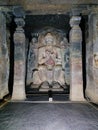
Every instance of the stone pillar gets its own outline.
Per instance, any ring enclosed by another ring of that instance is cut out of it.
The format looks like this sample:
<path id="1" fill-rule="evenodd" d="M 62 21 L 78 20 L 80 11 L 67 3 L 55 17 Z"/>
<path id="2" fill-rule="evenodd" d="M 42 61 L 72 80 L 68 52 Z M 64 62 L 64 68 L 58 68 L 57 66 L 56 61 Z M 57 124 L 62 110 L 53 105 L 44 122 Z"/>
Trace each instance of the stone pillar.
<path id="1" fill-rule="evenodd" d="M 6 38 L 6 19 L 3 13 L 1 11 L 0 13 L 0 99 L 1 99 L 6 95 L 9 93 L 8 90 L 8 86 L 9 72 L 9 61 L 8 50 Z"/>
<path id="2" fill-rule="evenodd" d="M 16 30 L 14 34 L 14 82 L 13 89 L 12 100 L 24 100 L 26 99 L 25 88 L 25 40 L 26 42 L 25 37 L 23 26 L 25 25 L 24 19 L 23 21 L 23 18 L 15 18 L 15 21 L 17 26 Z"/>
<path id="3" fill-rule="evenodd" d="M 95 12 L 91 12 L 93 13 L 89 14 L 88 21 L 89 30 L 87 31 L 89 31 L 88 42 L 86 46 L 87 46 L 87 64 L 86 62 L 87 70 L 87 81 L 86 94 L 86 98 L 87 96 L 90 100 L 91 101 L 97 103 L 98 103 L 98 13 L 97 15 L 98 10 L 97 8 L 96 12 L 97 10 L 96 14 Z"/>
<path id="4" fill-rule="evenodd" d="M 82 17 L 76 16 L 72 16 L 72 18 L 70 20 L 70 25 L 72 28 L 70 32 L 70 100 L 73 101 L 82 101 L 84 100 L 83 91 L 83 85 L 82 70 L 82 32 L 79 26 L 79 25 L 81 18 Z"/>

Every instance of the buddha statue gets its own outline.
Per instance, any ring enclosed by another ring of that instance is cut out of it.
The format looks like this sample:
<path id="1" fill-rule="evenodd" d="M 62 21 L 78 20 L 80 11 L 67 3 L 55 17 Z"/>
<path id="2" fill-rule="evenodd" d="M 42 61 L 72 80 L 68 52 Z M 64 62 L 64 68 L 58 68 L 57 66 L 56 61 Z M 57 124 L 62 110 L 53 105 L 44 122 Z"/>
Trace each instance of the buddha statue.
<path id="1" fill-rule="evenodd" d="M 62 57 L 61 48 L 57 46 L 56 45 L 55 40 L 51 33 L 47 33 L 44 38 L 44 42 L 45 42 L 44 46 L 40 47 L 39 46 L 38 53 L 38 67 L 36 71 L 34 71 L 33 76 L 33 84 L 37 84 L 40 85 L 41 88 L 58 88 L 62 87 L 65 83 L 64 71 L 62 65 L 63 67 L 62 62 Z"/>

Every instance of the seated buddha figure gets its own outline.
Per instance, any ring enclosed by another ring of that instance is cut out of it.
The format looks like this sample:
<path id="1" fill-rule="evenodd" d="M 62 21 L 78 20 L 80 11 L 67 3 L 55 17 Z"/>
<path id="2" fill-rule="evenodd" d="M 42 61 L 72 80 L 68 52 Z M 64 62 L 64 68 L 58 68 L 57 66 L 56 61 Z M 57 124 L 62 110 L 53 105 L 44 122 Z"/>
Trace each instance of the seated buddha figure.
<path id="1" fill-rule="evenodd" d="M 55 42 L 54 38 L 51 33 L 47 33 L 44 38 L 45 44 L 44 46 L 39 48 L 38 55 L 38 70 L 34 72 L 33 77 L 33 84 L 40 84 L 42 88 L 51 88 L 49 87 L 55 88 L 59 88 L 65 84 L 64 72 L 62 66 L 62 59 L 61 50 L 59 46 L 58 48 L 55 44 Z"/>

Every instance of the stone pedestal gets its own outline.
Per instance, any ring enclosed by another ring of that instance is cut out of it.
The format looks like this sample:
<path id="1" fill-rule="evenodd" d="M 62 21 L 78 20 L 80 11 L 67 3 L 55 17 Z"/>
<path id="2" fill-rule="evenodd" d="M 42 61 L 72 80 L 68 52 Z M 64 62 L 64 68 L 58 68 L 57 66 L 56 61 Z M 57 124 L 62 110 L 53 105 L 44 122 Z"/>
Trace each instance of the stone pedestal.
<path id="1" fill-rule="evenodd" d="M 73 16 L 70 20 L 70 24 L 72 28 L 70 32 L 70 45 L 71 43 L 70 52 L 70 100 L 73 101 L 84 101 L 83 90 L 83 85 L 82 70 L 82 55 L 81 57 L 82 49 L 82 33 L 80 28 L 79 25 L 81 18 L 78 16 Z"/>
<path id="2" fill-rule="evenodd" d="M 9 72 L 9 61 L 8 50 L 6 38 L 6 19 L 3 13 L 1 11 L 0 13 L 0 99 L 1 99 L 6 95 L 9 93 L 8 90 L 8 86 Z"/>
<path id="3" fill-rule="evenodd" d="M 26 99 L 25 88 L 25 37 L 23 28 L 22 28 L 24 25 L 25 24 L 23 19 L 21 18 L 16 18 L 15 21 L 17 25 L 16 32 L 15 30 L 14 37 L 14 82 L 13 89 L 12 100 L 24 100 Z"/>

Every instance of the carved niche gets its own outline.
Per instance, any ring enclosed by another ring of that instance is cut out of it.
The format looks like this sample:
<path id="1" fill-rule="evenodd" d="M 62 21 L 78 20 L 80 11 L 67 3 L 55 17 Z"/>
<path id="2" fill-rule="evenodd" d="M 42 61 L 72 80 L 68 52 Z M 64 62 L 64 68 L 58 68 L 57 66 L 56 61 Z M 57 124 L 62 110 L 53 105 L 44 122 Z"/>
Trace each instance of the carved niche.
<path id="1" fill-rule="evenodd" d="M 43 30 L 37 33 L 37 35 L 33 36 L 29 46 L 28 56 L 27 73 L 27 84 L 31 84 L 31 88 L 35 88 L 40 90 L 38 91 L 50 91 L 48 90 L 57 91 L 62 91 L 66 88 L 66 84 L 70 85 L 69 84 L 69 70 L 69 46 L 65 33 L 59 30 L 53 29 L 46 29 L 48 30 Z"/>

